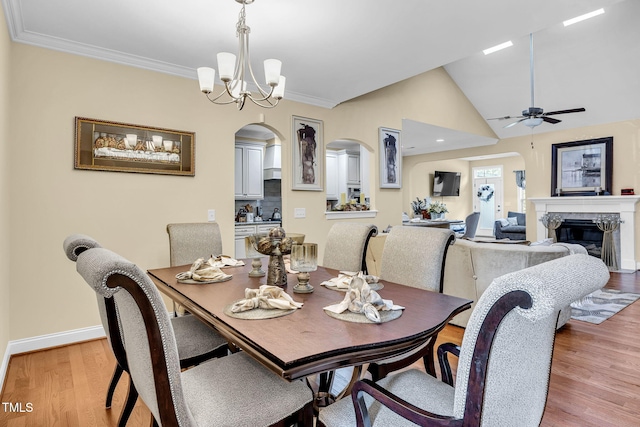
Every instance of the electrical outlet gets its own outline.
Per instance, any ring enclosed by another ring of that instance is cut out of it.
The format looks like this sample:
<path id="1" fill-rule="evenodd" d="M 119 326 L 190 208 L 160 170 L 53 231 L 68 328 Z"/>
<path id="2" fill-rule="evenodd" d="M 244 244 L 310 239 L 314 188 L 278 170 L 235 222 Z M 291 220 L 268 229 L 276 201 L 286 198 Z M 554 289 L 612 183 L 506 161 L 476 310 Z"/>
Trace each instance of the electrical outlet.
<path id="1" fill-rule="evenodd" d="M 306 216 L 306 208 L 295 208 L 294 211 L 294 218 L 305 218 Z"/>
<path id="2" fill-rule="evenodd" d="M 210 222 L 214 222 L 216 218 L 215 215 L 215 209 L 209 209 L 208 212 L 208 221 Z"/>

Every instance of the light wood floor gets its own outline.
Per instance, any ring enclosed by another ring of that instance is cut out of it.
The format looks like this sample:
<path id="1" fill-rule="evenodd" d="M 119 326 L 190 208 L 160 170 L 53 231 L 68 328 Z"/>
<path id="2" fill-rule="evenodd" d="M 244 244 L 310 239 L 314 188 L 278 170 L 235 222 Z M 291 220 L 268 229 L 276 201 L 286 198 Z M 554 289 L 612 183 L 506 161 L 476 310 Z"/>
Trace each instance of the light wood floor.
<path id="1" fill-rule="evenodd" d="M 638 301 L 602 324 L 596 325 L 572 320 L 557 334 L 547 407 L 541 426 L 609 427 L 640 426 L 640 306 Z M 112 410 L 104 409 L 104 400 L 114 364 L 114 359 L 106 340 L 100 339 L 11 357 L 0 402 L 21 402 L 26 411 L 26 403 L 32 403 L 33 412 L 7 413 L 0 405 L 0 427 L 47 426 L 115 426 L 126 394 L 126 380 L 122 380 L 116 392 Z M 640 293 L 640 274 L 613 274 L 607 287 Z M 149 426 L 151 417 L 148 410 L 139 400 L 127 426 Z M 440 335 L 439 341 L 461 342 L 463 329 L 449 325 Z"/>

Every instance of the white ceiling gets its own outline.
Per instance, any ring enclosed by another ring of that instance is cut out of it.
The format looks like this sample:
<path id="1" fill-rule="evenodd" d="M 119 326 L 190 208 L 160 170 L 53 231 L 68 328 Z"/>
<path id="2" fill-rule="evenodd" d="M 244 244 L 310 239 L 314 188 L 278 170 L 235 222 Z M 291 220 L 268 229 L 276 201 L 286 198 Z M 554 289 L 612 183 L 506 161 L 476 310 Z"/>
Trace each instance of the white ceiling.
<path id="1" fill-rule="evenodd" d="M 443 1 L 411 0 L 258 0 L 246 7 L 247 23 L 251 28 L 251 51 L 254 64 L 272 56 L 283 61 L 283 73 L 287 78 L 286 97 L 292 100 L 330 108 L 342 102 L 441 66 L 445 68 L 483 117 L 516 116 L 530 106 L 528 33 L 534 33 L 536 70 L 536 105 L 548 111 L 585 106 L 586 112 L 555 117 L 564 120 L 558 125 L 543 124 L 534 129 L 536 133 L 640 117 L 640 0 L 538 0 L 534 2 L 507 0 L 454 0 Z M 13 40 L 195 79 L 194 90 L 198 90 L 195 69 L 199 66 L 217 67 L 214 55 L 220 51 L 237 51 L 235 25 L 241 5 L 232 0 L 183 0 L 179 1 L 137 0 L 88 1 L 84 0 L 1 0 Z M 530 134 L 531 130 L 521 124 L 508 129 L 502 127 L 509 122 L 488 121 L 498 138 Z M 607 12 L 603 15 L 564 29 L 562 21 L 601 7 Z M 512 39 L 514 47 L 486 56 L 481 50 Z M 419 129 L 420 123 L 408 123 L 421 138 L 433 128 Z M 405 144 L 425 144 L 422 140 L 408 141 L 411 131 L 402 137 Z"/>

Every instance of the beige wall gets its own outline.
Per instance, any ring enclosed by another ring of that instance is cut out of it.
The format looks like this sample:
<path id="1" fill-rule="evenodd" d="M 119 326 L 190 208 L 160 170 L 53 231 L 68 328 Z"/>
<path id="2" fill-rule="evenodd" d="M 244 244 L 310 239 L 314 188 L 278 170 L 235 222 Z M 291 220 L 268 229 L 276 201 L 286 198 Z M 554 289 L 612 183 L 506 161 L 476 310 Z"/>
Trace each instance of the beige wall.
<path id="1" fill-rule="evenodd" d="M 425 161 L 425 155 L 404 157 L 403 164 L 404 169 L 403 178 L 403 209 L 411 217 L 413 213 L 411 209 L 411 202 L 419 198 L 431 197 L 433 201 L 440 201 L 447 205 L 448 212 L 445 216 L 450 219 L 464 219 L 472 210 L 471 187 L 472 183 L 469 171 L 469 161 L 455 159 L 439 161 Z M 449 196 L 437 197 L 432 197 L 433 176 L 435 171 L 461 172 L 460 191 L 460 196 L 456 197 Z"/>
<path id="2" fill-rule="evenodd" d="M 9 133 L 8 129 L 9 117 L 9 90 L 10 74 L 9 65 L 10 61 L 11 45 L 3 9 L 0 7 L 0 236 L 4 236 L 0 241 L 0 357 L 5 354 L 7 343 L 10 338 L 10 289 L 9 285 L 10 281 L 9 271 L 10 261 L 10 245 L 9 232 L 10 228 L 9 215 L 9 177 L 10 173 L 9 148 Z"/>
<path id="3" fill-rule="evenodd" d="M 507 210 L 517 211 L 517 190 L 513 170 L 524 169 L 525 165 L 524 160 L 520 155 L 509 157 L 471 161 L 454 158 L 449 160 L 431 160 L 434 155 L 419 155 L 404 158 L 403 187 L 403 200 L 402 205 L 405 212 L 412 216 L 411 207 L 411 202 L 417 198 L 432 197 L 433 174 L 436 170 L 456 172 L 461 172 L 460 197 L 437 197 L 433 199 L 446 204 L 449 211 L 447 218 L 464 220 L 468 214 L 473 211 L 473 189 L 472 168 L 487 166 L 503 166 L 504 182 L 503 196 L 505 216 Z M 460 157 L 460 151 L 456 154 Z"/>
<path id="4" fill-rule="evenodd" d="M 551 177 L 551 144 L 613 136 L 614 140 L 613 195 L 620 195 L 620 188 L 630 188 L 639 189 L 640 177 L 640 117 L 638 119 L 555 132 L 542 132 L 553 128 L 551 127 L 539 128 L 534 135 L 501 140 L 495 145 L 464 150 L 435 153 L 424 157 L 425 161 L 439 161 L 443 160 L 511 152 L 517 152 L 522 156 L 527 174 L 527 185 L 526 192 L 527 198 L 550 197 Z M 538 226 L 543 226 L 535 222 L 535 207 L 532 202 L 527 202 L 527 239 L 535 240 Z M 640 230 L 636 229 L 636 261 L 640 260 Z M 640 212 L 636 212 L 635 222 L 640 225 Z"/>
<path id="5" fill-rule="evenodd" d="M 436 70 L 403 83 L 398 89 L 432 94 L 415 103 L 415 113 L 405 109 L 407 96 L 385 89 L 344 104 L 332 110 L 285 101 L 274 110 L 263 110 L 248 104 L 241 113 L 231 106 L 212 106 L 198 90 L 196 81 L 20 44 L 13 44 L 11 54 L 11 88 L 14 101 L 10 112 L 11 170 L 11 271 L 10 340 L 18 339 L 95 325 L 99 323 L 93 295 L 64 255 L 61 246 L 63 239 L 71 233 L 85 233 L 146 269 L 168 265 L 168 239 L 164 228 L 168 222 L 206 221 L 207 210 L 213 208 L 222 229 L 224 247 L 232 249 L 234 240 L 233 146 L 235 132 L 246 124 L 259 121 L 261 113 L 265 118 L 264 124 L 276 132 L 282 141 L 283 171 L 283 216 L 285 230 L 305 233 L 308 241 L 319 243 L 323 247 L 331 221 L 324 220 L 325 196 L 321 192 L 291 191 L 291 115 L 323 119 L 325 141 L 345 138 L 359 140 L 377 153 L 377 130 L 379 126 L 400 127 L 403 116 L 421 120 L 433 114 L 433 122 L 440 125 L 464 124 L 467 131 L 487 131 L 487 127 L 443 70 Z M 162 127 L 196 132 L 196 177 L 190 177 L 73 170 L 73 140 L 75 116 Z M 378 190 L 378 158 L 375 154 L 371 159 L 374 206 L 381 211 L 372 222 L 381 227 L 400 223 L 402 190 Z M 292 219 L 295 207 L 306 207 L 306 219 Z M 468 114 L 469 120 L 453 119 L 459 114 Z M 37 268 L 38 280 L 29 274 Z"/>
<path id="6" fill-rule="evenodd" d="M 232 190 L 234 133 L 244 125 L 257 122 L 263 113 L 266 125 L 278 134 L 282 142 L 283 170 L 283 210 L 285 230 L 305 233 L 308 240 L 322 245 L 331 223 L 324 218 L 325 198 L 322 192 L 291 191 L 291 115 L 323 119 L 325 141 L 348 138 L 360 141 L 375 152 L 371 159 L 372 202 L 380 212 L 373 222 L 380 228 L 400 223 L 402 210 L 408 210 L 404 193 L 411 190 L 379 189 L 377 131 L 380 126 L 400 128 L 402 117 L 492 137 L 493 133 L 442 68 L 434 70 L 340 105 L 331 110 L 285 101 L 274 110 L 263 110 L 248 104 L 241 113 L 230 106 L 213 106 L 199 93 L 196 81 L 18 44 L 6 48 L 5 42 L 0 49 L 4 59 L 10 56 L 11 87 L 8 137 L 3 138 L 3 150 L 10 144 L 10 231 L 11 266 L 8 280 L 11 288 L 0 287 L 2 300 L 10 293 L 9 340 L 14 340 L 99 324 L 93 295 L 62 252 L 61 243 L 68 234 L 78 232 L 89 234 L 105 245 L 147 269 L 169 264 L 166 223 L 184 221 L 206 221 L 207 209 L 215 208 L 222 230 L 224 247 L 233 248 L 234 199 Z M 186 177 L 73 170 L 73 116 L 78 116 L 170 128 L 196 132 L 196 177 Z M 586 135 L 602 136 L 614 133 L 616 140 L 614 157 L 621 162 L 614 172 L 615 189 L 625 186 L 636 187 L 639 174 L 633 157 L 637 153 L 639 120 L 623 124 L 577 130 L 556 135 L 536 135 L 536 148 L 532 151 L 527 138 L 502 141 L 494 146 L 463 151 L 465 156 L 514 151 L 521 153 L 528 168 L 529 197 L 548 195 L 550 143 L 579 139 Z M 461 157 L 461 152 L 446 152 L 425 157 L 424 161 L 452 160 Z M 306 219 L 292 219 L 295 207 L 306 207 Z M 3 200 L 2 216 L 8 215 L 4 196 Z M 9 162 L 0 149 L 0 161 Z"/>

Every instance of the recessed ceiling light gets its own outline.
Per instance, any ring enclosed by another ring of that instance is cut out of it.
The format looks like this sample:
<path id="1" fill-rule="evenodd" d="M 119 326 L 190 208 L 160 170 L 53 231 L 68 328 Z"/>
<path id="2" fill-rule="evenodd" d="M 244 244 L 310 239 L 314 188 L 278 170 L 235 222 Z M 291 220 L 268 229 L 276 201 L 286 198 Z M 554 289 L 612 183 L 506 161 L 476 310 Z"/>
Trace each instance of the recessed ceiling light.
<path id="1" fill-rule="evenodd" d="M 486 55 L 490 54 L 508 47 L 513 46 L 513 43 L 510 41 L 508 41 L 503 43 L 487 49 L 483 50 L 483 53 Z"/>
<path id="2" fill-rule="evenodd" d="M 437 139 L 436 142 L 444 142 L 444 139 Z"/>
<path id="3" fill-rule="evenodd" d="M 564 21 L 563 22 L 563 23 L 565 27 L 576 23 L 596 16 L 600 15 L 604 13 L 604 9 L 602 8 L 597 10 L 577 17 Z"/>

